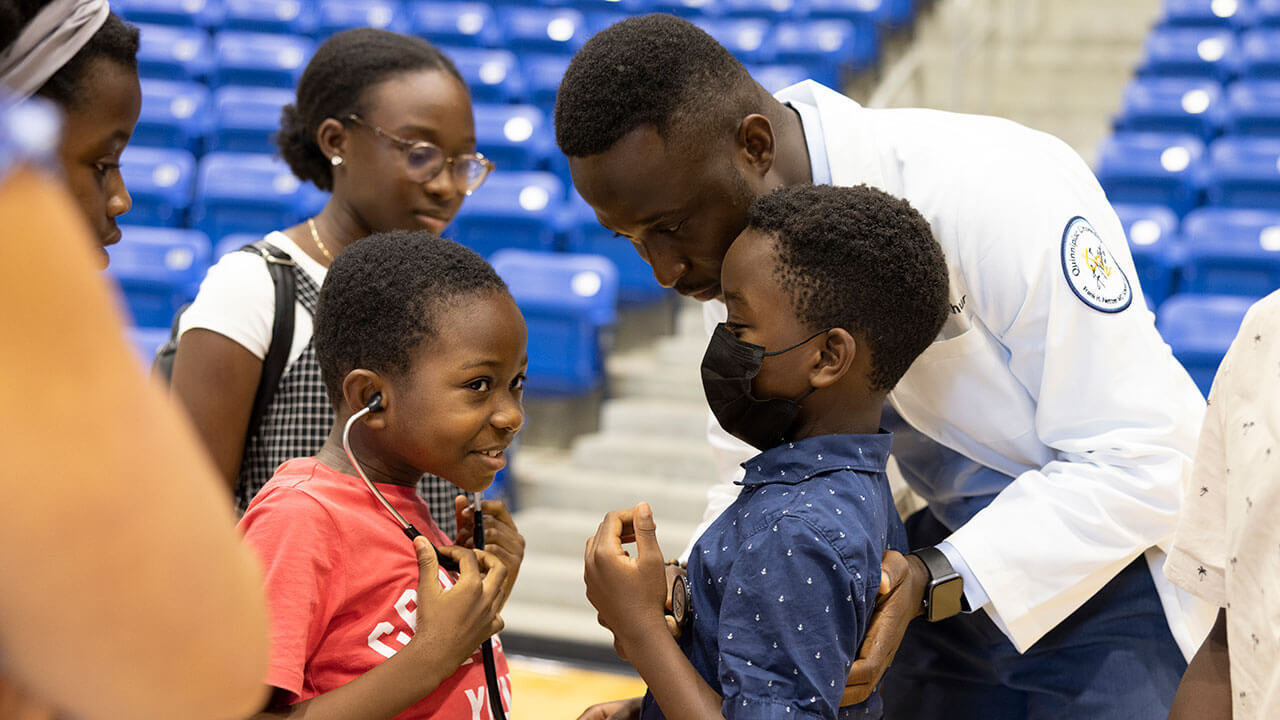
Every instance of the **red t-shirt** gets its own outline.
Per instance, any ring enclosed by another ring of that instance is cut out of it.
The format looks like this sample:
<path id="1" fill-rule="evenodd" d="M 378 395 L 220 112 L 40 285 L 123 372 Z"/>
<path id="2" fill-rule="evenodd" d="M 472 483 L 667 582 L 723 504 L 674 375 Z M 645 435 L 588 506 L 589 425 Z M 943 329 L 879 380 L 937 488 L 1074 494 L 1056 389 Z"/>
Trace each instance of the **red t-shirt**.
<path id="1" fill-rule="evenodd" d="M 249 506 L 238 527 L 262 561 L 271 626 L 271 655 L 266 683 L 292 694 L 292 702 L 301 702 L 344 685 L 395 654 L 415 635 L 418 565 L 415 550 L 398 525 L 360 479 L 337 472 L 313 458 L 297 458 L 282 465 Z M 433 692 L 399 715 L 397 719 L 482 720 L 490 719 L 484 670 L 479 649 Z M 378 485 L 387 500 L 435 546 L 452 544 L 431 519 L 427 506 L 410 487 Z M 495 656 L 505 708 L 510 704 L 510 680 L 506 662 L 495 636 Z M 439 579 L 443 588 L 452 587 L 450 575 L 441 569 Z"/>

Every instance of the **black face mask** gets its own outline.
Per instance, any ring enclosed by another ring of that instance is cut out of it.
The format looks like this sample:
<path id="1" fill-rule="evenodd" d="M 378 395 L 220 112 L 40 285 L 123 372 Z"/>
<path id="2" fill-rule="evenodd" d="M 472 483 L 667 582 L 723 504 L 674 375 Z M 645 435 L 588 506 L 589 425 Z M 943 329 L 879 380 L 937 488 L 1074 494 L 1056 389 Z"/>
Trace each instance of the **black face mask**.
<path id="1" fill-rule="evenodd" d="M 790 347 L 774 352 L 766 352 L 764 347 L 745 342 L 736 337 L 722 322 L 713 333 L 701 365 L 701 375 L 707 401 L 718 422 L 729 433 L 762 451 L 770 449 L 786 441 L 800 409 L 800 404 L 815 388 L 794 399 L 782 398 L 758 399 L 751 392 L 752 381 L 759 372 L 765 357 L 780 355 L 803 345 L 828 330 L 821 331 Z"/>

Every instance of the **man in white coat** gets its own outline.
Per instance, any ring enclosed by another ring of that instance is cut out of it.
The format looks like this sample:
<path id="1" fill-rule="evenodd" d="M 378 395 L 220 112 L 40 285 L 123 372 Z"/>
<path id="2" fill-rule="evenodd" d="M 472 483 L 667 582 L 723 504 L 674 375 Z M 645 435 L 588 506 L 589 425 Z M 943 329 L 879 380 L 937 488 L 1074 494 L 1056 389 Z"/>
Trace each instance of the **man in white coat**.
<path id="1" fill-rule="evenodd" d="M 743 226 L 751 199 L 780 186 L 799 184 L 871 185 L 908 200 L 929 221 L 949 263 L 952 313 L 942 332 L 891 393 L 886 415 L 899 468 L 929 507 L 907 519 L 913 554 L 884 558 L 889 583 L 851 679 L 850 700 L 876 683 L 898 649 L 882 685 L 888 718 L 1165 718 L 1187 658 L 1208 631 L 1213 611 L 1173 589 L 1160 572 L 1178 511 L 1181 481 L 1189 469 L 1205 402 L 1157 332 L 1141 292 L 1121 226 L 1089 168 L 1069 147 L 1052 137 L 1000 119 L 921 110 L 871 110 L 811 81 L 769 96 L 717 42 L 682 19 L 655 15 L 625 20 L 596 35 L 575 57 L 560 87 L 555 116 L 558 145 L 568 157 L 574 184 L 604 226 L 629 239 L 663 285 L 706 303 L 708 326 L 725 318 L 718 282 L 720 261 Z M 713 426 L 711 436 L 725 478 L 710 494 L 709 521 L 737 495 L 738 463 L 755 452 Z"/>

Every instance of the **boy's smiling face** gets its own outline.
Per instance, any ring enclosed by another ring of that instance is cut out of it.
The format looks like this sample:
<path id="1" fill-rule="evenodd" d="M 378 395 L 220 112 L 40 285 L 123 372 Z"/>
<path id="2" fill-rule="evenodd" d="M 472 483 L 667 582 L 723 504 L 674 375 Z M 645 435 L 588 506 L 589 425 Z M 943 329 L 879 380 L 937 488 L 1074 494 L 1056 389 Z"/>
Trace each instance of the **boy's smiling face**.
<path id="1" fill-rule="evenodd" d="M 725 255 L 721 278 L 728 313 L 726 326 L 739 340 L 764 347 L 766 352 L 781 350 L 801 342 L 815 332 L 796 317 L 793 298 L 779 285 L 775 241 L 772 235 L 748 227 L 738 236 Z M 777 356 L 766 357 L 752 385 L 752 392 L 757 398 L 798 397 L 810 390 L 809 371 L 822 347 L 820 343 L 815 342 Z"/>
<path id="2" fill-rule="evenodd" d="M 395 400 L 389 406 L 385 452 L 411 467 L 446 478 L 466 492 L 477 492 L 491 485 L 494 475 L 506 465 L 505 450 L 524 423 L 523 390 L 527 365 L 525 320 L 507 292 L 488 292 L 456 299 L 435 311 L 436 335 L 422 343 L 413 354 L 409 373 L 390 381 Z"/>

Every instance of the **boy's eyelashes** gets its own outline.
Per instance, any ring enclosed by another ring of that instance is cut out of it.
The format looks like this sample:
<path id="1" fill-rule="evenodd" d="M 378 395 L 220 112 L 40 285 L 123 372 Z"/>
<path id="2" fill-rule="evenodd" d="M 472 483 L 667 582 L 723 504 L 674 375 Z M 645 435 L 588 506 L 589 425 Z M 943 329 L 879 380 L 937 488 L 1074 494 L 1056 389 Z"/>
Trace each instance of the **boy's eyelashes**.
<path id="1" fill-rule="evenodd" d="M 472 380 L 465 384 L 465 387 L 476 392 L 488 392 L 492 389 L 493 383 L 493 379 L 489 377 L 481 377 Z M 521 373 L 512 379 L 509 387 L 512 389 L 522 390 L 527 379 L 525 374 Z"/>

